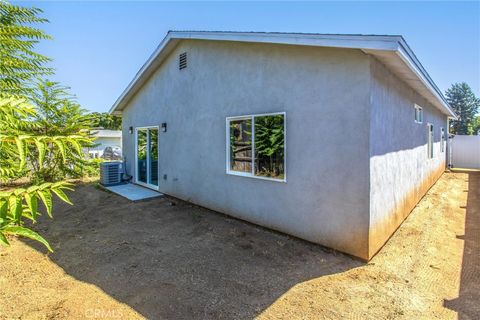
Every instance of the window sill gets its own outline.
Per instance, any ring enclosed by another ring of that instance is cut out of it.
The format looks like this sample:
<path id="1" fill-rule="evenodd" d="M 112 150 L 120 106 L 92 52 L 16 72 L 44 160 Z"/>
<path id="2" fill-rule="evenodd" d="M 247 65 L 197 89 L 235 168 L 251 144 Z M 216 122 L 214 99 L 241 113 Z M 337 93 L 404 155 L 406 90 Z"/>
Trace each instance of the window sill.
<path id="1" fill-rule="evenodd" d="M 252 175 L 251 173 L 242 172 L 230 171 L 227 170 L 226 173 L 228 175 L 238 176 L 243 177 L 256 179 L 269 181 L 273 182 L 286 183 L 286 178 L 282 179 L 279 179 L 264 177 Z"/>

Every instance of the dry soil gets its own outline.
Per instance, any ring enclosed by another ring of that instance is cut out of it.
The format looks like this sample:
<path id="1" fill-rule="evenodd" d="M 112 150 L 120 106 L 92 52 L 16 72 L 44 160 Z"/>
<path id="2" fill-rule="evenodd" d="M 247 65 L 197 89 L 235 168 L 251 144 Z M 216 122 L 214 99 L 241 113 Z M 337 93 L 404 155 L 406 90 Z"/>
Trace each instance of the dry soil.
<path id="1" fill-rule="evenodd" d="M 71 196 L 74 207 L 56 202 L 54 221 L 44 218 L 34 228 L 46 236 L 56 252 L 48 255 L 42 246 L 27 240 L 11 238 L 11 247 L 0 249 L 0 319 L 218 319 L 246 319 L 256 317 L 267 319 L 480 319 L 480 271 L 480 172 L 459 172 L 444 174 L 381 251 L 367 264 L 348 256 L 304 241 L 271 231 L 168 197 L 134 203 L 96 188 L 94 184 L 79 185 Z"/>

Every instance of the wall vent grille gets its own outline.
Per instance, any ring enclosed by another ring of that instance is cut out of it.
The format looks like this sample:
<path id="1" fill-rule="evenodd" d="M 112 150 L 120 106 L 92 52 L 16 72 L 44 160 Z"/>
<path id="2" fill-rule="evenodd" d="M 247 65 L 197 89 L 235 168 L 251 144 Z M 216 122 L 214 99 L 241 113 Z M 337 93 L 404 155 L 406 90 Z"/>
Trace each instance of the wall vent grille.
<path id="1" fill-rule="evenodd" d="M 186 68 L 187 66 L 187 54 L 186 52 L 179 54 L 179 69 L 181 70 Z"/>

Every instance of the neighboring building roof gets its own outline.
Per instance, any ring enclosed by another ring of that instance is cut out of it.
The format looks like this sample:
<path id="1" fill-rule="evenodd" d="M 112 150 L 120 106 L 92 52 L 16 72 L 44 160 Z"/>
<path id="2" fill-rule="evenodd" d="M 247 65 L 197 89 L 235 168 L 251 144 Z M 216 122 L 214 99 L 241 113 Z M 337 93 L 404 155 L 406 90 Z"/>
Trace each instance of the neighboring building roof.
<path id="1" fill-rule="evenodd" d="M 166 36 L 154 52 L 142 67 L 109 111 L 111 113 L 120 113 L 128 102 L 161 64 L 168 55 L 180 41 L 186 39 L 264 43 L 341 48 L 358 49 L 375 57 L 384 64 L 393 72 L 441 111 L 452 118 L 457 118 L 439 89 L 432 80 L 402 36 L 396 35 L 360 35 L 285 33 L 239 32 L 203 31 L 169 31 Z"/>
<path id="2" fill-rule="evenodd" d="M 91 130 L 93 137 L 98 138 L 121 138 L 122 136 L 122 131 L 120 130 L 107 130 L 102 129 L 98 130 Z"/>

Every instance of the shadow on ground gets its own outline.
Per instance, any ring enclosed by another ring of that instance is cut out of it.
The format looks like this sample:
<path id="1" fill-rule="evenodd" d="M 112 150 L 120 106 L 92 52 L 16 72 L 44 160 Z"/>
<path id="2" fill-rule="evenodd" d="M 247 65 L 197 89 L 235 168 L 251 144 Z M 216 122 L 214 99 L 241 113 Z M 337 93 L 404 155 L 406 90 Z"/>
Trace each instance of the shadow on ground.
<path id="1" fill-rule="evenodd" d="M 465 228 L 465 235 L 456 237 L 464 241 L 464 247 L 460 280 L 460 288 L 458 298 L 450 300 L 445 300 L 444 306 L 459 313 L 457 318 L 461 320 L 472 319 L 479 319 L 480 315 L 480 220 L 480 172 L 465 171 L 468 176 L 468 192 L 466 209 Z"/>
<path id="2" fill-rule="evenodd" d="M 184 202 L 167 198 L 159 198 L 134 203 L 113 194 L 97 189 L 92 185 L 81 185 L 71 196 L 74 206 L 56 202 L 55 220 L 43 219 L 36 229 L 46 236 L 56 251 L 49 258 L 76 279 L 96 285 L 112 297 L 127 304 L 145 317 L 154 319 L 165 318 L 251 318 L 260 313 L 296 284 L 310 279 L 341 272 L 364 264 L 350 257 L 301 240 L 267 230 Z M 36 243 L 27 242 L 41 252 L 46 250 Z"/>

